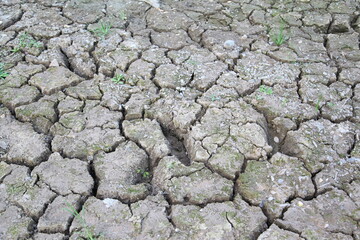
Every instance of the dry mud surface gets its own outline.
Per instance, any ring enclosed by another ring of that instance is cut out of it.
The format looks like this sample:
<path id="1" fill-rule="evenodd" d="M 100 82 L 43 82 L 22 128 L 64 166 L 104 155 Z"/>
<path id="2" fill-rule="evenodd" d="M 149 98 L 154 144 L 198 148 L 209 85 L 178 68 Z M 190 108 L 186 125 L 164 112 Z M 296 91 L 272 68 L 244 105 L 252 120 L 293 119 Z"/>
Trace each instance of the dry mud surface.
<path id="1" fill-rule="evenodd" d="M 143 0 L 0 0 L 0 61 L 9 75 L 0 79 L 0 240 L 24 239 L 43 240 L 77 239 L 144 240 L 148 239 L 193 240 L 279 240 L 360 240 L 360 63 L 359 35 L 360 31 L 360 2 L 355 0 L 162 0 L 159 5 Z"/>

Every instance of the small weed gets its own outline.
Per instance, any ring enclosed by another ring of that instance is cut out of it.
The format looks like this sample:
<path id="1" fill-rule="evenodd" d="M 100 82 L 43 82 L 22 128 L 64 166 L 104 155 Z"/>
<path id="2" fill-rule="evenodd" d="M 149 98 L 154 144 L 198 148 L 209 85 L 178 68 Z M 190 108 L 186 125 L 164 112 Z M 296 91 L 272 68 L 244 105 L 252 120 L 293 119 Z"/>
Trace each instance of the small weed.
<path id="1" fill-rule="evenodd" d="M 277 34 L 273 40 L 277 46 L 281 46 L 285 41 L 285 38 L 283 34 L 283 30 L 281 29 L 279 33 Z"/>
<path id="2" fill-rule="evenodd" d="M 36 48 L 40 48 L 42 47 L 42 43 L 37 41 L 31 37 L 28 33 L 24 32 L 26 33 L 22 33 L 19 37 L 19 41 L 18 45 L 14 47 L 11 51 L 14 53 L 16 53 L 24 49 L 25 48 L 30 48 L 34 47 Z"/>
<path id="3" fill-rule="evenodd" d="M 349 45 L 345 45 L 341 47 L 341 49 L 345 49 L 352 50 L 353 48 L 353 47 Z"/>
<path id="4" fill-rule="evenodd" d="M 322 100 L 324 99 L 322 95 L 321 94 L 318 98 L 317 102 L 315 106 L 316 110 L 319 111 L 321 107 L 321 105 L 320 105 Z"/>
<path id="5" fill-rule="evenodd" d="M 212 102 L 219 100 L 221 100 L 221 97 L 215 96 L 217 95 L 212 95 L 210 98 Z"/>
<path id="6" fill-rule="evenodd" d="M 16 53 L 20 51 L 22 49 L 18 46 L 15 46 L 11 51 L 11 52 Z"/>
<path id="7" fill-rule="evenodd" d="M 131 48 L 130 48 L 126 46 L 122 46 L 124 45 L 120 46 L 120 49 L 124 51 L 131 51 Z"/>
<path id="8" fill-rule="evenodd" d="M 199 62 L 189 59 L 188 61 L 187 59 L 187 63 L 188 63 L 195 66 L 199 65 Z"/>
<path id="9" fill-rule="evenodd" d="M 117 84 L 125 84 L 126 82 L 125 76 L 122 74 L 116 74 L 112 79 L 111 77 L 111 81 Z"/>
<path id="10" fill-rule="evenodd" d="M 334 103 L 330 102 L 329 101 L 326 105 L 330 108 L 332 108 L 336 105 Z"/>
<path id="11" fill-rule="evenodd" d="M 127 19 L 126 13 L 122 10 L 119 12 L 119 17 L 122 21 L 126 21 Z"/>
<path id="12" fill-rule="evenodd" d="M 286 106 L 289 101 L 289 99 L 285 98 L 281 101 L 281 106 L 284 107 Z"/>
<path id="13" fill-rule="evenodd" d="M 142 192 L 140 190 L 132 188 L 129 188 L 126 190 L 130 193 L 137 193 Z"/>
<path id="14" fill-rule="evenodd" d="M 284 24 L 285 23 L 281 22 L 279 31 L 278 32 L 278 33 L 272 36 L 272 40 L 277 46 L 281 46 L 286 40 L 286 38 L 284 32 Z"/>
<path id="15" fill-rule="evenodd" d="M 25 185 L 22 183 L 15 183 L 8 186 L 6 190 L 9 195 L 13 195 L 21 193 L 24 193 L 26 190 L 26 185 Z"/>
<path id="16" fill-rule="evenodd" d="M 102 22 L 99 24 L 101 25 L 96 28 L 92 30 L 90 30 L 90 31 L 97 36 L 103 38 L 108 34 L 109 34 L 110 30 L 112 26 L 111 23 L 107 22 Z"/>
<path id="17" fill-rule="evenodd" d="M 42 43 L 37 41 L 33 39 L 31 39 L 29 43 L 29 47 L 33 47 L 40 48 L 42 47 Z"/>
<path id="18" fill-rule="evenodd" d="M 274 93 L 273 92 L 272 88 L 264 85 L 262 85 L 259 87 L 259 91 L 266 94 L 266 95 L 270 95 Z"/>
<path id="19" fill-rule="evenodd" d="M 280 13 L 276 11 L 274 12 L 272 12 L 271 15 L 273 17 L 275 17 L 279 15 Z"/>
<path id="20" fill-rule="evenodd" d="M 10 74 L 8 73 L 4 70 L 4 64 L 2 63 L 0 63 L 0 79 L 4 79 Z"/>
<path id="21" fill-rule="evenodd" d="M 137 171 L 136 172 L 142 175 L 143 178 L 150 178 L 150 173 L 148 171 L 141 169 L 137 169 Z"/>
<path id="22" fill-rule="evenodd" d="M 67 208 L 64 209 L 67 211 L 79 221 L 83 229 L 82 236 L 84 238 L 87 240 L 95 240 L 100 239 L 95 236 L 93 229 L 90 228 L 83 217 L 71 204 L 67 203 L 66 202 Z"/>
<path id="23" fill-rule="evenodd" d="M 168 163 L 167 166 L 169 169 L 173 169 L 174 168 L 176 163 L 174 162 L 170 162 L 172 163 Z"/>

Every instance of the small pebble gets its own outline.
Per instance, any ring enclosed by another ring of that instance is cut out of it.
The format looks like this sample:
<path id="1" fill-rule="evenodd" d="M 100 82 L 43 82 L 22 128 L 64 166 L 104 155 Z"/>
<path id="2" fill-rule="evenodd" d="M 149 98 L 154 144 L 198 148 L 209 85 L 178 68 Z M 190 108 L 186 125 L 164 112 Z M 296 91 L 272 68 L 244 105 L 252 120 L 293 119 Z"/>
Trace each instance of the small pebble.
<path id="1" fill-rule="evenodd" d="M 49 66 L 52 67 L 59 67 L 59 64 L 57 60 L 55 59 L 53 59 L 50 64 Z"/>
<path id="2" fill-rule="evenodd" d="M 274 141 L 275 143 L 279 143 L 279 138 L 278 137 L 274 137 Z"/>
<path id="3" fill-rule="evenodd" d="M 300 200 L 297 205 L 300 207 L 302 207 L 304 205 Z"/>
<path id="4" fill-rule="evenodd" d="M 233 40 L 226 40 L 224 43 L 224 48 L 227 49 L 233 49 L 235 46 L 235 41 Z"/>
<path id="5" fill-rule="evenodd" d="M 278 179 L 278 183 L 281 184 L 285 181 L 282 179 Z"/>
<path id="6" fill-rule="evenodd" d="M 153 7 L 159 9 L 160 7 L 160 1 L 158 0 L 143 0 L 143 2 L 145 2 L 149 4 Z"/>
<path id="7" fill-rule="evenodd" d="M 114 199 L 106 198 L 103 200 L 104 205 L 105 203 L 106 208 L 108 208 L 116 204 L 118 201 Z"/>

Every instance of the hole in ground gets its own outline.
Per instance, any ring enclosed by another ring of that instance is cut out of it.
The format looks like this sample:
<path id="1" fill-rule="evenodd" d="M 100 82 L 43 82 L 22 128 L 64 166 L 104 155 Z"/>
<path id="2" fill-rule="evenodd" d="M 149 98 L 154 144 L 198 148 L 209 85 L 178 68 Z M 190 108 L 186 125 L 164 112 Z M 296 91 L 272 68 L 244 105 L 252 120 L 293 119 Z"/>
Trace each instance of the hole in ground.
<path id="1" fill-rule="evenodd" d="M 174 133 L 167 129 L 163 129 L 163 132 L 170 144 L 170 148 L 171 152 L 172 155 L 177 157 L 181 163 L 187 166 L 190 166 L 190 160 L 187 154 L 186 149 L 183 143 L 183 141 L 178 138 Z"/>

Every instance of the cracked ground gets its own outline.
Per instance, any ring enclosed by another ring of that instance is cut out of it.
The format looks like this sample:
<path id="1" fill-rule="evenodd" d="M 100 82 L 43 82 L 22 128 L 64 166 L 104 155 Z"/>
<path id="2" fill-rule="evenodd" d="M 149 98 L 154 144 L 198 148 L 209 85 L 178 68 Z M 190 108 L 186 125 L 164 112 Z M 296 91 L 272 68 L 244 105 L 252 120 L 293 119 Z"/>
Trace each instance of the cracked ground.
<path id="1" fill-rule="evenodd" d="M 156 1 L 126 0 L 0 0 L 0 172 L 0 240 L 24 239 L 41 240 L 87 239 L 132 240 L 158 239 L 181 240 L 279 240 L 360 240 L 360 1 L 353 0 L 162 0 L 159 5 Z"/>

